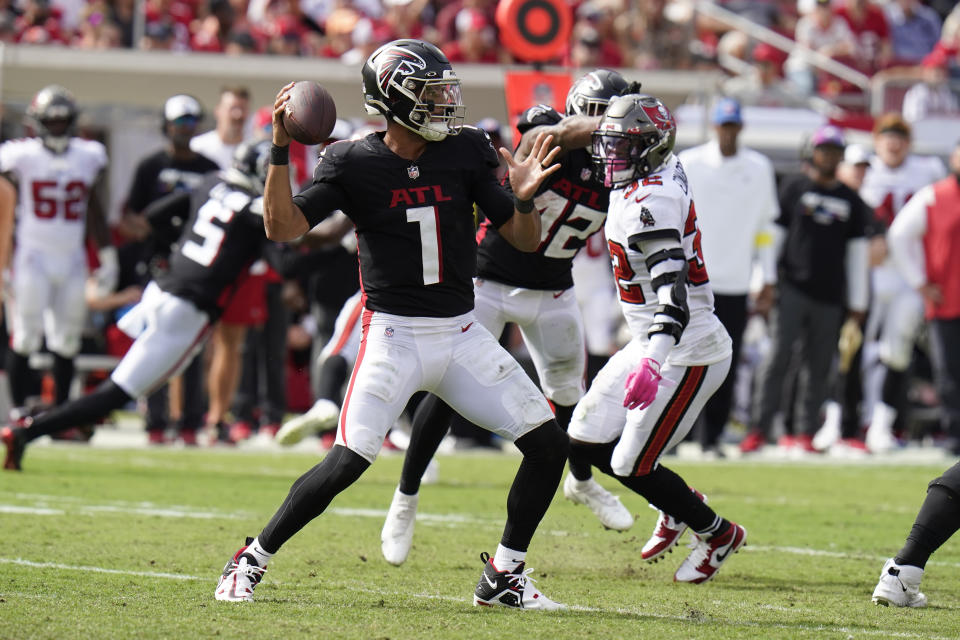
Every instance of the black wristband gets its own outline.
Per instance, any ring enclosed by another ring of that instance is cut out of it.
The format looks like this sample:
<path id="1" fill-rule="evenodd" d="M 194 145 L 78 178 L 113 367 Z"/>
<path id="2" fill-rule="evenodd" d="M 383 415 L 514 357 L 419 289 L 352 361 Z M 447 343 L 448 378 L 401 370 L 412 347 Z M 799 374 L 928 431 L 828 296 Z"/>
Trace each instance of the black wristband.
<path id="1" fill-rule="evenodd" d="M 289 146 L 280 146 L 273 144 L 270 150 L 270 165 L 289 165 Z"/>
<path id="2" fill-rule="evenodd" d="M 514 202 L 516 210 L 521 213 L 526 214 L 531 213 L 534 209 L 534 199 L 526 200 L 521 200 L 514 196 Z"/>

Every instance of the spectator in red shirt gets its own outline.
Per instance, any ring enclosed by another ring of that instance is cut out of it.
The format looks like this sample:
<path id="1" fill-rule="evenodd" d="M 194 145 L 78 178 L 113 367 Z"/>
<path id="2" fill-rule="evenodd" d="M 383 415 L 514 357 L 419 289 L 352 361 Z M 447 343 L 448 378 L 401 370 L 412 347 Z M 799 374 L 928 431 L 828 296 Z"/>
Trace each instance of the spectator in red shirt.
<path id="1" fill-rule="evenodd" d="M 442 49 L 451 63 L 463 62 L 468 63 L 496 63 L 500 61 L 498 55 L 500 49 L 497 45 L 494 29 L 483 13 L 475 9 L 465 8 L 458 13 L 455 22 L 457 34 L 456 39 L 443 45 Z"/>
<path id="2" fill-rule="evenodd" d="M 834 13 L 844 19 L 855 37 L 857 46 L 855 59 L 860 70 L 870 74 L 887 66 L 892 58 L 892 45 L 889 26 L 884 11 L 870 0 L 845 0 L 843 5 L 835 8 Z"/>

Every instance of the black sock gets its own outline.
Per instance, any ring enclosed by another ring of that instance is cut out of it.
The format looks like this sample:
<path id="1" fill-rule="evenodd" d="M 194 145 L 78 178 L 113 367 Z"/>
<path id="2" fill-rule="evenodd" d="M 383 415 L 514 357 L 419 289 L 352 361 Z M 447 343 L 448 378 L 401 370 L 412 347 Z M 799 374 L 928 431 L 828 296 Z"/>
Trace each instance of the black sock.
<path id="1" fill-rule="evenodd" d="M 341 356 L 335 355 L 327 358 L 323 363 L 319 372 L 318 389 L 318 397 L 330 400 L 340 406 L 342 389 L 347 377 L 347 361 Z"/>
<path id="2" fill-rule="evenodd" d="M 580 456 L 571 448 L 568 464 L 571 473 L 577 480 L 584 481 L 590 479 L 592 476 L 591 466 L 589 460 L 585 460 Z M 555 414 L 558 424 L 566 433 L 576 405 L 565 406 L 567 405 L 554 404 Z"/>
<path id="3" fill-rule="evenodd" d="M 508 495 L 507 504 L 507 520 L 501 541 L 502 546 L 519 551 L 526 551 L 535 531 L 553 498 L 559 485 L 569 446 L 568 438 L 554 420 L 550 420 L 517 439 L 514 443 L 524 455 Z"/>
<path id="4" fill-rule="evenodd" d="M 684 480 L 678 474 L 659 464 L 651 473 L 644 476 L 616 477 L 621 483 L 641 495 L 657 508 L 679 521 L 686 523 L 693 530 L 699 532 L 709 531 L 713 535 L 723 533 L 729 525 L 721 518 L 705 503 L 696 496 Z"/>
<path id="5" fill-rule="evenodd" d="M 265 551 L 275 554 L 283 544 L 326 509 L 332 499 L 356 481 L 370 465 L 368 461 L 356 453 L 340 445 L 335 445 L 323 460 L 295 481 L 281 506 L 257 538 Z"/>
<path id="6" fill-rule="evenodd" d="M 73 357 L 67 358 L 55 353 L 54 353 L 52 371 L 55 388 L 55 403 L 58 407 L 69 399 L 70 390 L 75 372 L 75 365 Z"/>
<path id="7" fill-rule="evenodd" d="M 939 485 L 931 485 L 910 532 L 903 547 L 894 560 L 898 563 L 923 568 L 930 556 L 960 528 L 960 496 L 945 486 Z"/>
<path id="8" fill-rule="evenodd" d="M 130 396 L 112 381 L 108 379 L 89 395 L 62 404 L 35 417 L 25 433 L 28 442 L 44 435 L 50 435 L 71 428 L 91 425 L 114 410 L 122 407 L 131 400 Z"/>
<path id="9" fill-rule="evenodd" d="M 889 406 L 896 409 L 900 407 L 902 403 L 901 401 L 906 380 L 906 371 L 897 371 L 885 365 L 885 375 L 882 388 L 881 400 Z"/>
<path id="10" fill-rule="evenodd" d="M 447 431 L 454 412 L 448 405 L 431 393 L 418 406 L 413 417 L 410 441 L 406 452 L 399 485 L 400 491 L 407 495 L 414 495 L 418 493 L 423 475 L 430 461 L 434 456 Z"/>
<path id="11" fill-rule="evenodd" d="M 21 407 L 25 405 L 30 386 L 30 379 L 33 374 L 33 372 L 29 365 L 29 356 L 17 353 L 12 348 L 8 348 L 5 363 L 5 368 L 7 375 L 11 396 L 14 406 Z"/>

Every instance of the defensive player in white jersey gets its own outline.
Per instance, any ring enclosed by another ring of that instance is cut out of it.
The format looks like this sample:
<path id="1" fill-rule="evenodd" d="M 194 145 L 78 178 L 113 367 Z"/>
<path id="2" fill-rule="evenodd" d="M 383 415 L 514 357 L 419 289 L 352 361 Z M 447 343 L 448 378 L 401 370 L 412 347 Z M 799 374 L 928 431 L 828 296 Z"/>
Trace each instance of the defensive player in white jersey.
<path id="1" fill-rule="evenodd" d="M 633 338 L 601 369 L 588 392 L 578 403 L 568 430 L 572 448 L 595 466 L 645 498 L 661 511 L 653 536 L 640 553 L 645 560 L 654 561 L 671 549 L 688 527 L 697 533 L 696 546 L 674 575 L 674 581 L 700 583 L 710 580 L 722 564 L 746 542 L 746 529 L 717 515 L 681 477 L 659 463 L 661 455 L 685 438 L 708 399 L 724 381 L 732 359 L 731 339 L 713 312 L 713 298 L 702 257 L 695 208 L 683 168 L 673 151 L 676 135 L 675 119 L 659 100 L 649 95 L 632 94 L 612 99 L 593 137 L 593 156 L 606 185 L 612 188 L 605 230 L 619 292 L 622 311 Z"/>
<path id="2" fill-rule="evenodd" d="M 29 392 L 29 355 L 40 349 L 43 337 L 54 358 L 53 371 L 58 405 L 67 399 L 86 314 L 84 288 L 88 270 L 85 237 L 90 234 L 99 248 L 98 288 L 104 292 L 113 291 L 118 273 L 116 250 L 110 245 L 100 187 L 107 158 L 105 147 L 101 143 L 71 136 L 78 112 L 74 97 L 63 87 L 50 85 L 36 93 L 26 112 L 28 125 L 36 136 L 12 140 L 0 145 L 0 171 L 17 184 L 19 205 L 10 287 L 11 296 L 6 305 L 10 343 L 6 360 L 6 369 L 14 407 L 23 407 Z M 9 207 L 0 211 L 0 216 L 12 219 L 14 211 Z"/>
<path id="3" fill-rule="evenodd" d="M 901 276 L 887 257 L 885 244 L 881 236 L 878 240 L 883 260 L 872 269 L 871 278 L 873 300 L 865 334 L 879 341 L 879 358 L 884 370 L 881 397 L 875 405 L 866 438 L 866 446 L 873 452 L 889 450 L 895 446 L 892 430 L 905 389 L 907 369 L 910 363 L 915 338 L 923 320 L 923 299 Z M 874 128 L 875 155 L 871 160 L 860 190 L 861 198 L 873 208 L 880 223 L 887 228 L 909 199 L 922 188 L 944 177 L 947 173 L 943 162 L 938 157 L 926 157 L 910 154 L 911 126 L 898 114 L 892 113 L 879 118 Z"/>

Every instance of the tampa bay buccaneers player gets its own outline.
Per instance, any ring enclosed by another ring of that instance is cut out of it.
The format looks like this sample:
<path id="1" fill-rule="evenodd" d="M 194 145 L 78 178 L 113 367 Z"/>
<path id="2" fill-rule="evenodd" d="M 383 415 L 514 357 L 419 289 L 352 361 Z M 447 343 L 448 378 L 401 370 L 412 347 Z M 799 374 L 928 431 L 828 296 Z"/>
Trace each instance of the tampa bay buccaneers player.
<path id="1" fill-rule="evenodd" d="M 147 285 L 140 302 L 119 320 L 120 329 L 135 339 L 133 344 L 107 380 L 92 393 L 25 420 L 25 426 L 4 426 L 0 435 L 6 448 L 5 469 L 19 470 L 26 445 L 37 438 L 79 425 L 90 424 L 133 399 L 145 396 L 177 374 L 202 348 L 211 328 L 249 271 L 250 264 L 276 247 L 266 239 L 263 229 L 262 194 L 270 148 L 269 141 L 241 144 L 235 152 L 233 167 L 220 174 L 210 174 L 196 190 L 171 194 L 151 204 L 146 211 L 148 220 L 157 221 L 179 218 L 188 220 L 170 261 L 169 270 Z"/>
<path id="2" fill-rule="evenodd" d="M 520 115 L 517 127 L 522 136 L 517 151 L 518 158 L 527 155 L 538 135 L 548 132 L 563 152 L 559 159 L 562 168 L 545 182 L 533 200 L 542 218 L 541 238 L 535 252 L 522 252 L 511 245 L 488 219 L 481 224 L 477 234 L 479 249 L 474 293 L 476 319 L 495 336 L 501 335 L 507 322 L 517 324 L 536 368 L 544 395 L 552 402 L 560 428 L 566 429 L 575 404 L 583 394 L 586 357 L 583 326 L 571 272 L 573 258 L 591 235 L 601 229 L 606 215 L 609 191 L 595 176 L 588 150 L 591 135 L 612 96 L 639 89 L 639 83 L 630 84 L 616 71 L 598 69 L 581 76 L 571 87 L 566 98 L 566 118 L 548 105 L 535 105 Z M 404 562 L 412 544 L 421 478 L 446 433 L 454 412 L 437 396 L 429 396 L 416 411 L 401 477 L 381 532 L 382 552 L 386 561 L 397 566 Z M 590 506 L 606 527 L 623 531 L 631 526 L 634 518 L 621 502 L 592 479 L 590 467 L 570 458 L 571 471 L 563 485 L 567 498 Z"/>
<path id="3" fill-rule="evenodd" d="M 654 96 L 633 94 L 612 99 L 593 137 L 593 156 L 606 185 L 612 188 L 605 230 L 619 292 L 622 312 L 633 338 L 605 364 L 575 408 L 569 429 L 571 449 L 661 510 L 654 537 L 641 551 L 641 558 L 653 562 L 671 549 L 688 526 L 697 534 L 694 549 L 676 572 L 674 581 L 700 583 L 710 580 L 723 563 L 746 542 L 746 529 L 717 515 L 679 475 L 659 463 L 662 455 L 686 437 L 706 402 L 724 381 L 731 363 L 732 341 L 713 311 L 713 296 L 702 254 L 693 199 L 684 169 L 674 153 L 677 124 L 665 106 Z"/>
<path id="4" fill-rule="evenodd" d="M 0 145 L 0 171 L 17 185 L 19 206 L 10 288 L 12 295 L 6 306 L 10 339 L 5 365 L 14 407 L 23 407 L 29 392 L 29 355 L 40 349 L 43 337 L 52 354 L 56 405 L 66 401 L 74 374 L 74 358 L 79 350 L 87 309 L 83 290 L 88 271 L 85 238 L 89 235 L 99 248 L 100 267 L 95 274 L 98 290 L 104 293 L 113 291 L 119 272 L 115 248 L 111 246 L 102 197 L 102 182 L 108 154 L 100 142 L 74 137 L 73 132 L 78 114 L 76 101 L 70 92 L 61 86 L 49 85 L 36 94 L 26 111 L 27 126 L 35 133 L 33 137 L 11 140 Z M 0 215 L 12 221 L 14 210 L 5 206 Z"/>
<path id="5" fill-rule="evenodd" d="M 532 199 L 543 180 L 559 169 L 550 136 L 539 136 L 527 158 L 518 163 L 506 149 L 499 150 L 509 168 L 513 196 L 496 182 L 497 155 L 485 133 L 464 125 L 460 82 L 446 57 L 436 46 L 418 40 L 404 39 L 384 44 L 369 57 L 361 70 L 364 101 L 369 113 L 386 117 L 387 129 L 354 141 L 337 142 L 323 149 L 311 186 L 293 197 L 288 176 L 288 136 L 282 117 L 292 83 L 281 90 L 275 103 L 271 164 L 265 192 L 265 225 L 271 239 L 291 241 L 339 209 L 355 223 L 363 293 L 362 341 L 341 410 L 336 442 L 323 460 L 299 478 L 267 526 L 227 562 L 214 595 L 218 600 L 251 600 L 270 559 L 286 541 L 323 512 L 334 497 L 357 480 L 376 458 L 386 434 L 415 391 L 432 391 L 473 422 L 514 442 L 524 456 L 507 498 L 507 523 L 495 555 L 481 554 L 485 569 L 474 593 L 474 605 L 557 610 L 563 606 L 543 595 L 526 576 L 525 558 L 528 545 L 557 488 L 566 457 L 567 441 L 542 394 L 510 355 L 476 319 L 472 278 L 476 268 L 475 201 L 507 240 L 522 250 L 536 250 L 541 236 L 540 218 Z"/>

